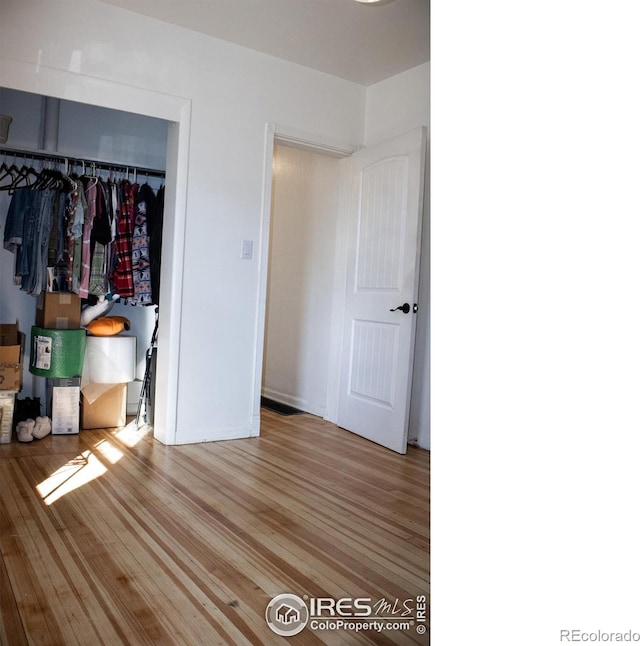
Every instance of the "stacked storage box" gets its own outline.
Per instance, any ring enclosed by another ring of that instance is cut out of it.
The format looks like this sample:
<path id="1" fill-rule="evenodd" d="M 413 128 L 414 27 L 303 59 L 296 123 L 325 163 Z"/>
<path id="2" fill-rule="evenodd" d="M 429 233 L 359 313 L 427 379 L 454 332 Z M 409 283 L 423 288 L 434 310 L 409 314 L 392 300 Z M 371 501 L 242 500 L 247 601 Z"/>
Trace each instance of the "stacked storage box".
<path id="1" fill-rule="evenodd" d="M 17 324 L 0 324 L 0 443 L 7 443 L 11 441 L 15 400 L 16 394 L 21 390 L 22 363 L 24 348 L 24 335 L 18 329 Z"/>
<path id="2" fill-rule="evenodd" d="M 126 424 L 127 384 L 135 379 L 136 361 L 136 336 L 118 334 L 113 336 L 88 336 L 82 384 L 82 429 L 122 427 Z"/>
<path id="3" fill-rule="evenodd" d="M 8 443 L 11 441 L 13 416 L 15 401 L 16 391 L 0 391 L 0 443 Z"/>
<path id="4" fill-rule="evenodd" d="M 31 331 L 31 358 L 29 370 L 32 374 L 47 378 L 47 409 L 51 414 L 52 434 L 75 434 L 79 432 L 80 424 L 80 380 L 82 373 L 86 343 L 86 331 L 80 328 L 80 300 L 77 294 L 62 292 L 47 292 L 40 294 L 36 311 L 36 324 Z"/>

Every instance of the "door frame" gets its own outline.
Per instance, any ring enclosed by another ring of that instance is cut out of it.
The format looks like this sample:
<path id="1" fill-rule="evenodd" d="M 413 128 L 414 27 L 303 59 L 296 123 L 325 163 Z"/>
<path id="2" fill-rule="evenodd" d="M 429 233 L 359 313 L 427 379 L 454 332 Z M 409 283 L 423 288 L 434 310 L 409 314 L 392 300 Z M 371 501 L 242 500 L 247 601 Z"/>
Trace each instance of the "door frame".
<path id="1" fill-rule="evenodd" d="M 254 366 L 254 392 L 251 425 L 251 436 L 258 436 L 260 432 L 260 410 L 266 324 L 266 313 L 269 261 L 269 248 L 272 214 L 272 193 L 274 149 L 277 142 L 340 158 L 349 156 L 361 147 L 354 144 L 306 132 L 284 125 L 269 122 L 265 125 L 263 180 L 260 229 L 258 246 L 259 252 L 259 275 Z M 335 330 L 339 320 L 336 316 L 337 293 L 334 280 L 332 327 L 330 345 L 329 368 L 330 380 L 327 395 L 327 411 L 325 417 L 328 421 L 335 421 L 337 414 L 337 384 L 332 383 L 332 377 L 335 373 L 336 362 L 339 358 L 339 348 L 336 344 L 339 338 Z M 340 252 L 341 243 L 343 236 L 337 234 L 336 247 L 336 268 Z M 341 219 L 338 213 L 339 226 Z"/>
<path id="2" fill-rule="evenodd" d="M 154 422 L 154 437 L 164 444 L 176 444 L 178 383 L 182 313 L 184 252 L 191 111 L 191 99 L 157 92 L 81 74 L 37 65 L 0 56 L 1 86 L 10 89 L 163 119 L 171 123 L 168 128 L 165 183 L 165 215 L 163 223 L 163 240 L 160 299 L 164 303 L 170 303 L 170 307 L 160 308 Z"/>

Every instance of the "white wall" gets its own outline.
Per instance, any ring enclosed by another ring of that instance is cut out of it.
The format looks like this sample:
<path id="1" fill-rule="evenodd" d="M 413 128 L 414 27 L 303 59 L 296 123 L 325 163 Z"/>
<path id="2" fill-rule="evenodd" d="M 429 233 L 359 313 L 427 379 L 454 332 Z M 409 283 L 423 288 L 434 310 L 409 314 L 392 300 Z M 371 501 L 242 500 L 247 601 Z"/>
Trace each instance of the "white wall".
<path id="1" fill-rule="evenodd" d="M 416 127 L 430 127 L 429 83 L 430 64 L 426 63 L 367 88 L 366 124 L 365 141 L 370 144 L 387 139 Z M 416 344 L 409 430 L 409 438 L 425 449 L 430 447 L 430 254 L 429 164 L 427 159 L 427 175 L 425 183 L 425 204 L 423 225 L 419 296 L 420 308 L 417 317 Z M 428 134 L 428 150 L 430 138 Z"/>
<path id="2" fill-rule="evenodd" d="M 265 361 L 263 375 L 263 395 L 323 417 L 326 407 L 334 259 L 338 202 L 339 167 L 337 158 L 287 146 L 275 145 L 274 155 L 270 252 L 265 339 Z"/>
<path id="3" fill-rule="evenodd" d="M 255 379 L 259 257 L 249 262 L 240 259 L 241 240 L 252 239 L 259 250 L 266 122 L 274 122 L 337 140 L 359 143 L 364 139 L 365 88 L 343 80 L 91 0 L 70 3 L 63 0 L 0 0 L 0 84 L 24 90 L 27 82 L 36 85 L 43 94 L 77 100 L 93 92 L 94 83 L 109 82 L 118 90 L 109 98 L 109 108 L 132 104 L 144 90 L 167 94 L 169 99 L 185 98 L 191 106 L 186 195 L 187 210 L 184 234 L 184 265 L 181 284 L 174 287 L 181 302 L 171 304 L 181 312 L 180 329 L 163 331 L 178 336 L 176 428 L 171 440 L 180 443 L 246 436 L 256 432 L 252 425 Z M 29 64 L 34 74 L 26 81 L 5 71 L 17 68 L 13 61 Z M 141 112 L 154 115 L 154 105 L 145 105 Z M 135 100 L 125 96 L 128 87 Z"/>
<path id="4" fill-rule="evenodd" d="M 428 126 L 430 113 L 429 100 L 430 63 L 425 63 L 367 88 L 367 99 L 365 124 L 365 144 L 367 145 L 388 139 L 417 127 Z"/>

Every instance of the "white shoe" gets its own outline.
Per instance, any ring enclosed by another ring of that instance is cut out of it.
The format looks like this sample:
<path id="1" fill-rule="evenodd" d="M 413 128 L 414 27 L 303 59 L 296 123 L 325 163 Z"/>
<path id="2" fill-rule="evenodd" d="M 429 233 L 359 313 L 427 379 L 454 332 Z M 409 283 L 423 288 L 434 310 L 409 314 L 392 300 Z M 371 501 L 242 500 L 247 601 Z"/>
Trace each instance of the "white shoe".
<path id="1" fill-rule="evenodd" d="M 35 425 L 32 432 L 33 439 L 41 439 L 50 433 L 52 429 L 51 425 L 51 421 L 49 417 L 43 416 L 45 417 L 37 417 L 35 421 Z"/>
<path id="2" fill-rule="evenodd" d="M 17 428 L 17 435 L 18 441 L 23 442 L 29 442 L 33 441 L 33 430 L 35 426 L 35 422 L 32 418 L 18 423 Z"/>

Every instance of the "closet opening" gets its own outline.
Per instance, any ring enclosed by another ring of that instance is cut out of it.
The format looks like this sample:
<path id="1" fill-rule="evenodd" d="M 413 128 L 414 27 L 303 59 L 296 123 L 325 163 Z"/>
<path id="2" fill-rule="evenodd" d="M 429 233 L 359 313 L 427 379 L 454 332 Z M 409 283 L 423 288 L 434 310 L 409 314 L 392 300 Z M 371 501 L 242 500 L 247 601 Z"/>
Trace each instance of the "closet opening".
<path id="1" fill-rule="evenodd" d="M 77 295 L 83 306 L 80 327 L 103 316 L 123 323 L 123 336 L 136 338 L 124 354 L 106 340 L 107 351 L 100 345 L 102 377 L 95 377 L 98 383 L 110 384 L 125 380 L 118 392 L 117 407 L 122 403 L 128 417 L 139 415 L 141 423 L 154 421 L 155 366 L 157 354 L 152 346 L 159 311 L 160 271 L 164 255 L 162 242 L 169 120 L 0 87 L 0 113 L 12 115 L 6 141 L 0 145 L 0 219 L 4 247 L 0 252 L 0 323 L 18 323 L 26 338 L 19 398 L 39 398 L 44 416 L 48 398 L 47 380 L 29 370 L 33 363 L 30 333 L 36 322 L 37 304 L 50 294 L 58 300 Z M 19 188 L 55 191 L 58 204 L 52 223 L 64 223 L 63 229 L 51 224 L 45 262 L 31 281 L 24 280 L 24 268 L 17 269 L 17 254 L 10 250 L 9 211 Z M 83 214 L 94 208 L 92 227 L 87 231 L 81 221 L 75 223 L 76 235 L 70 234 L 73 223 L 73 199 L 78 200 Z M 110 389 L 103 387 L 92 390 L 94 400 Z M 118 225 L 125 214 L 129 220 L 126 231 Z M 131 360 L 131 374 L 119 369 Z M 95 200 L 90 208 L 86 200 L 90 192 Z M 69 220 L 57 216 L 66 208 Z M 113 395 L 103 407 L 114 407 Z M 82 247 L 90 246 L 90 254 L 84 257 Z M 86 419 L 80 419 L 80 429 L 86 429 Z"/>

